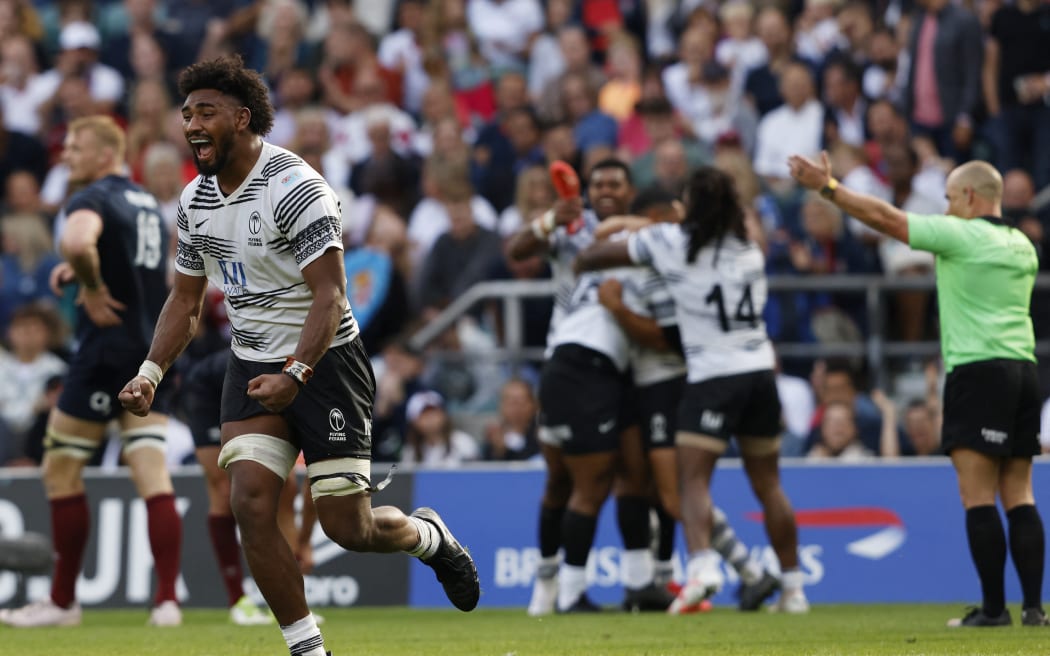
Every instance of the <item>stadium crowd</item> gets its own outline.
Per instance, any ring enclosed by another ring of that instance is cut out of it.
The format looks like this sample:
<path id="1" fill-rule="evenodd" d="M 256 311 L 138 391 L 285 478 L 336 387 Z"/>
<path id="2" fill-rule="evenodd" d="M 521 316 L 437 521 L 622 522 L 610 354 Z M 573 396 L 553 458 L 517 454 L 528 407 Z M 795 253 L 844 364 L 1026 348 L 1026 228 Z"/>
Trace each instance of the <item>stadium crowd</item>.
<path id="1" fill-rule="evenodd" d="M 853 0 L 729 1 L 611 0 L 185 0 L 0 0 L 0 228 L 3 238 L 0 284 L 0 464 L 38 464 L 47 415 L 56 400 L 69 351 L 74 294 L 56 298 L 48 288 L 63 204 L 72 191 L 60 154 L 68 122 L 97 113 L 110 114 L 128 131 L 128 172 L 159 199 L 168 229 L 174 233 L 179 192 L 196 174 L 183 128 L 175 77 L 189 63 L 236 51 L 268 82 L 277 113 L 268 141 L 296 152 L 325 177 L 342 199 L 348 294 L 378 375 L 374 459 L 451 466 L 474 459 L 525 459 L 537 456 L 535 371 L 527 367 L 519 378 L 486 358 L 435 359 L 410 347 L 407 337 L 477 281 L 547 279 L 550 267 L 540 255 L 518 261 L 506 256 L 505 241 L 555 202 L 546 165 L 564 159 L 584 175 L 599 161 L 615 156 L 627 163 L 639 200 L 680 196 L 692 169 L 710 163 L 732 175 L 771 274 L 873 274 L 894 277 L 932 275 L 933 257 L 876 234 L 791 179 L 787 156 L 829 150 L 835 177 L 912 213 L 943 213 L 946 171 L 973 157 L 991 161 L 1004 173 L 1004 214 L 1030 237 L 1042 255 L 1050 245 L 1050 72 L 1050 3 L 1038 0 Z M 860 362 L 822 360 L 786 363 L 777 381 L 784 408 L 784 454 L 847 458 L 937 453 L 940 419 L 937 363 L 907 362 L 918 373 L 911 392 L 868 390 Z M 872 327 L 862 297 L 808 291 L 772 293 L 764 317 L 773 342 L 829 342 L 863 339 Z M 891 295 L 891 337 L 905 342 L 937 337 L 935 298 L 910 289 Z M 504 327 L 489 308 L 479 308 L 437 341 L 441 349 L 481 355 L 501 343 Z M 176 375 L 230 341 L 221 296 L 210 295 L 203 330 L 176 366 Z M 526 346 L 543 347 L 552 303 L 526 301 L 522 327 Z M 1050 333 L 1050 299 L 1037 292 L 1032 308 L 1037 340 Z M 454 426 L 453 416 L 496 416 L 495 421 Z"/>

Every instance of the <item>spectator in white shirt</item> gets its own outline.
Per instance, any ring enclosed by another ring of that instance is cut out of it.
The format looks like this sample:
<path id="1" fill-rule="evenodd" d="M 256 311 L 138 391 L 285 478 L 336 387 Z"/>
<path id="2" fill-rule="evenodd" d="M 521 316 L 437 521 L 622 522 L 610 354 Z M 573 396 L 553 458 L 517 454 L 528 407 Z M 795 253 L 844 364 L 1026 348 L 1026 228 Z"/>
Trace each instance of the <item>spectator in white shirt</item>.
<path id="1" fill-rule="evenodd" d="M 5 126 L 8 130 L 20 132 L 34 137 L 38 136 L 41 130 L 40 107 L 53 95 L 54 90 L 40 74 L 36 51 L 31 40 L 23 35 L 8 36 L 0 46 L 0 101 L 2 105 Z"/>
<path id="2" fill-rule="evenodd" d="M 401 72 L 403 81 L 403 92 L 402 107 L 413 114 L 419 113 L 423 100 L 423 96 L 432 81 L 423 66 L 423 53 L 420 43 L 420 32 L 423 20 L 425 4 L 424 0 L 401 0 L 398 9 L 398 29 L 384 36 L 380 41 L 377 54 L 380 64 L 387 69 Z"/>
<path id="3" fill-rule="evenodd" d="M 481 53 L 486 60 L 495 67 L 521 68 L 532 36 L 542 30 L 544 23 L 544 14 L 539 0 L 470 0 L 467 9 L 468 26 L 478 40 Z"/>
<path id="4" fill-rule="evenodd" d="M 687 30 L 681 35 L 678 49 L 679 61 L 667 67 L 662 74 L 662 78 L 666 95 L 677 112 L 690 119 L 696 113 L 697 104 L 706 104 L 707 92 L 702 83 L 701 78 L 704 64 L 714 58 L 714 47 L 711 37 L 702 29 L 695 27 Z"/>
<path id="5" fill-rule="evenodd" d="M 572 0 L 548 0 L 546 11 L 546 22 L 544 31 L 535 37 L 529 51 L 528 76 L 528 87 L 529 95 L 534 101 L 538 101 L 543 91 L 549 83 L 558 79 L 566 69 L 566 63 L 559 42 L 558 34 L 571 18 L 573 6 Z"/>
<path id="6" fill-rule="evenodd" d="M 406 417 L 407 423 L 405 441 L 400 461 L 425 466 L 451 468 L 468 461 L 478 460 L 481 455 L 480 443 L 469 434 L 461 430 L 453 428 L 451 419 L 445 409 L 444 398 L 436 392 L 428 390 L 414 393 L 408 400 L 406 407 Z"/>
<path id="7" fill-rule="evenodd" d="M 411 213 L 408 224 L 408 236 L 413 245 L 412 259 L 417 270 L 427 256 L 436 240 L 451 227 L 451 220 L 443 199 L 447 197 L 469 197 L 471 213 L 477 225 L 488 230 L 495 231 L 498 223 L 498 216 L 491 204 L 479 195 L 474 194 L 470 183 L 467 161 L 462 159 L 433 156 L 424 163 L 422 178 L 423 197 Z"/>
<path id="8" fill-rule="evenodd" d="M 754 33 L 754 9 L 748 0 L 731 0 L 721 7 L 719 14 L 724 30 L 724 37 L 716 47 L 715 54 L 718 61 L 732 72 L 732 83 L 737 90 L 742 90 L 747 71 L 766 63 L 768 55 L 766 47 Z"/>
<path id="9" fill-rule="evenodd" d="M 758 126 L 754 163 L 755 172 L 774 185 L 783 186 L 784 181 L 790 182 L 790 172 L 788 166 L 788 157 L 793 153 L 806 153 L 812 155 L 820 152 L 823 123 L 823 106 L 815 99 L 813 76 L 806 64 L 795 62 L 785 68 L 780 81 L 780 91 L 786 103 L 764 115 Z"/>
<path id="10" fill-rule="evenodd" d="M 87 81 L 91 98 L 96 102 L 96 108 L 101 114 L 113 111 L 124 97 L 125 87 L 124 79 L 117 70 L 98 61 L 101 44 L 101 36 L 93 24 L 85 22 L 71 22 L 62 28 L 59 38 L 60 51 L 56 57 L 54 67 L 41 75 L 52 95 L 57 92 L 64 78 L 70 76 L 83 76 Z"/>

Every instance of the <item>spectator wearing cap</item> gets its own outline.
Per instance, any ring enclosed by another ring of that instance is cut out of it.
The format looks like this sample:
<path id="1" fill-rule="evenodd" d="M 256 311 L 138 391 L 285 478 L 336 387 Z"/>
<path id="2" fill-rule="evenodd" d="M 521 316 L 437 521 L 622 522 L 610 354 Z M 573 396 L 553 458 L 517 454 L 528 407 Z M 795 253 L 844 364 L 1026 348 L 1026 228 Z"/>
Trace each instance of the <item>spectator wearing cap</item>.
<path id="1" fill-rule="evenodd" d="M 452 468 L 469 461 L 479 460 L 481 453 L 478 441 L 469 434 L 452 426 L 451 418 L 446 411 L 444 398 L 436 392 L 427 390 L 418 392 L 409 397 L 406 406 L 406 417 L 407 423 L 405 441 L 401 456 L 402 463 L 409 463 L 431 467 Z"/>
<path id="2" fill-rule="evenodd" d="M 101 45 L 101 37 L 96 27 L 91 22 L 70 22 L 62 28 L 59 37 L 60 50 L 56 57 L 54 67 L 41 75 L 52 97 L 58 92 L 63 80 L 69 77 L 81 77 L 87 82 L 89 94 L 98 113 L 109 113 L 115 110 L 124 97 L 125 87 L 125 80 L 116 69 L 99 61 Z"/>

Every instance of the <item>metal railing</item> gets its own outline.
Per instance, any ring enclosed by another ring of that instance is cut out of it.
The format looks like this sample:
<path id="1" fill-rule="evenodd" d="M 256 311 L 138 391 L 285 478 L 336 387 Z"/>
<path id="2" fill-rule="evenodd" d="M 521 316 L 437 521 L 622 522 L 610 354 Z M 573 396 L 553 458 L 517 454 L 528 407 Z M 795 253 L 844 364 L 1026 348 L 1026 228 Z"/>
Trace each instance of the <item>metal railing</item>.
<path id="1" fill-rule="evenodd" d="M 859 342 L 820 343 L 777 341 L 776 348 L 782 358 L 864 357 L 871 366 L 875 385 L 885 385 L 888 359 L 909 357 L 927 358 L 939 355 L 940 341 L 903 342 L 888 339 L 886 330 L 887 310 L 886 293 L 905 290 L 935 290 L 934 276 L 914 277 L 888 277 L 876 275 L 813 275 L 809 276 L 770 276 L 769 292 L 820 292 L 864 295 L 868 321 L 868 336 Z M 509 363 L 513 368 L 524 361 L 542 359 L 543 349 L 524 347 L 523 318 L 523 303 L 525 299 L 547 297 L 553 295 L 554 285 L 550 280 L 511 281 L 503 280 L 478 283 L 454 301 L 409 339 L 413 347 L 421 349 L 426 347 L 481 302 L 496 301 L 501 304 L 503 332 L 502 345 L 481 355 L 433 351 L 432 356 L 451 360 L 482 358 Z M 1039 274 L 1035 287 L 1037 291 L 1050 291 L 1050 274 Z M 1050 339 L 1036 342 L 1036 354 L 1040 357 L 1050 356 Z"/>

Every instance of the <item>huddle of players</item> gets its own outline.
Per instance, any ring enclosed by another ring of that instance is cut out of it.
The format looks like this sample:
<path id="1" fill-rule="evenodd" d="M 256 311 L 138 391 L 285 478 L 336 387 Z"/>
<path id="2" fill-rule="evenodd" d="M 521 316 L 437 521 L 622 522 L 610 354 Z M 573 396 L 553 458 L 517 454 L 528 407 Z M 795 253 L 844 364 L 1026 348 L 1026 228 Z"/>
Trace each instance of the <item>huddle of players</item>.
<path id="1" fill-rule="evenodd" d="M 675 520 L 683 521 L 676 440 L 678 418 L 689 414 L 685 406 L 715 407 L 681 400 L 697 377 L 686 365 L 703 346 L 683 341 L 679 329 L 681 313 L 682 273 L 663 271 L 657 266 L 622 266 L 640 261 L 636 256 L 628 259 L 629 241 L 682 241 L 675 224 L 639 240 L 636 232 L 652 223 L 680 221 L 681 209 L 674 197 L 655 195 L 636 199 L 627 165 L 611 158 L 594 165 L 585 184 L 590 209 L 584 209 L 582 199 L 564 199 L 512 237 L 509 254 L 519 259 L 546 252 L 557 289 L 540 386 L 540 435 L 548 478 L 541 504 L 539 535 L 541 557 L 528 614 L 599 611 L 586 595 L 586 561 L 593 544 L 598 513 L 611 492 L 616 495 L 618 524 L 624 545 L 621 566 L 626 610 L 689 613 L 704 609 L 723 582 L 718 560 L 727 561 L 743 581 L 737 593 L 741 610 L 755 610 L 783 586 L 784 592 L 775 609 L 795 613 L 808 611 L 796 558 L 782 557 L 783 580 L 763 570 L 729 526 L 723 513 L 703 499 L 687 504 L 684 524 L 691 554 L 684 589 L 671 579 Z M 773 373 L 763 357 L 771 351 L 760 317 L 766 294 L 753 298 L 747 285 L 746 332 L 736 335 L 736 364 L 725 367 L 725 374 L 737 374 L 740 367 Z M 727 437 L 735 428 L 718 413 L 699 410 L 697 426 L 685 433 L 686 437 Z M 702 276 L 718 290 L 720 271 L 737 269 L 738 252 L 728 249 Z M 708 316 L 688 316 L 690 322 L 713 324 L 716 331 L 730 332 L 720 296 Z M 757 420 L 773 427 L 745 433 L 773 438 L 780 419 L 774 386 L 773 401 Z M 791 525 L 790 539 L 774 545 L 778 555 L 797 546 L 794 521 L 784 497 Z M 740 404 L 753 411 L 756 395 L 731 383 Z M 651 509 L 660 519 L 657 554 L 651 553 Z M 614 258 L 603 257 L 600 243 L 619 241 Z M 695 444 L 712 452 L 711 466 L 725 446 Z M 697 504 L 707 503 L 705 520 L 695 521 Z M 755 357 L 754 330 L 766 341 Z M 694 176 L 721 174 L 713 169 L 701 169 Z M 775 438 L 760 441 L 764 445 L 778 446 Z M 699 529 L 704 533 L 699 540 L 688 539 Z M 765 378 L 759 388 L 768 395 Z M 700 301 L 709 306 L 712 294 Z M 718 235 L 716 252 L 724 240 Z"/>

